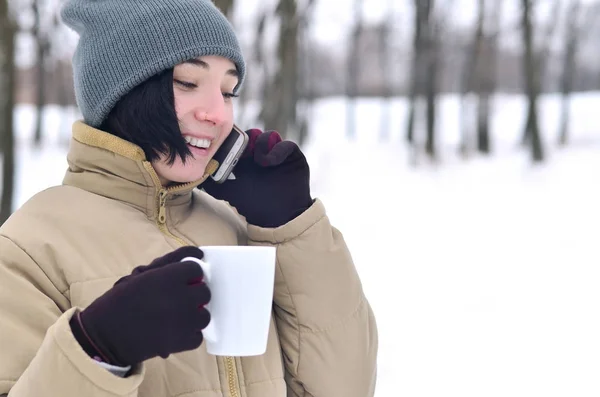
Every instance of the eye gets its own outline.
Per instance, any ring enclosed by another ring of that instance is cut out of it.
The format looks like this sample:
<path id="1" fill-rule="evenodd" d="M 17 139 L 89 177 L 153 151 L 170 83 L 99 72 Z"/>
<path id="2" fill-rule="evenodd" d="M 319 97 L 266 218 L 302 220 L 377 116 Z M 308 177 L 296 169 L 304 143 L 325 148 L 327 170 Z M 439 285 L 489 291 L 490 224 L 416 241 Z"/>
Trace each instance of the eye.
<path id="1" fill-rule="evenodd" d="M 175 79 L 174 78 L 174 82 L 184 88 L 188 89 L 192 89 L 197 88 L 197 85 L 193 83 L 183 81 Z"/>
<path id="2" fill-rule="evenodd" d="M 238 94 L 230 93 L 224 93 L 222 94 L 224 98 L 229 99 L 239 97 L 239 95 Z"/>

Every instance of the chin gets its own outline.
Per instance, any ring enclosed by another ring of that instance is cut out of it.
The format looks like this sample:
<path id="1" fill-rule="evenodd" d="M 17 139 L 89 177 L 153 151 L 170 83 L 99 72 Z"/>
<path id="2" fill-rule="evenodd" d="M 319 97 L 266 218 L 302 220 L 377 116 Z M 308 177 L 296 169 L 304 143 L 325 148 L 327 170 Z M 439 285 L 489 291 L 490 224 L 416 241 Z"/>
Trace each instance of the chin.
<path id="1" fill-rule="evenodd" d="M 200 179 L 204 176 L 205 172 L 205 167 L 204 169 L 203 167 L 202 172 L 196 172 L 188 174 L 184 176 L 182 176 L 182 183 L 186 183 L 196 181 Z"/>
<path id="2" fill-rule="evenodd" d="M 163 176 L 172 183 L 179 184 L 183 184 L 196 181 L 200 179 L 204 176 L 205 169 L 202 169 L 202 173 L 195 170 L 192 172 L 184 172 L 172 173 L 164 175 Z"/>
<path id="3" fill-rule="evenodd" d="M 206 170 L 206 165 L 204 162 L 192 161 L 184 165 L 180 163 L 168 168 L 162 170 L 162 176 L 173 183 L 178 184 L 183 184 L 196 181 L 202 178 Z"/>
<path id="4" fill-rule="evenodd" d="M 204 176 L 204 172 L 201 174 L 197 174 L 182 176 L 177 177 L 174 181 L 174 182 L 183 184 L 196 181 L 200 179 Z"/>

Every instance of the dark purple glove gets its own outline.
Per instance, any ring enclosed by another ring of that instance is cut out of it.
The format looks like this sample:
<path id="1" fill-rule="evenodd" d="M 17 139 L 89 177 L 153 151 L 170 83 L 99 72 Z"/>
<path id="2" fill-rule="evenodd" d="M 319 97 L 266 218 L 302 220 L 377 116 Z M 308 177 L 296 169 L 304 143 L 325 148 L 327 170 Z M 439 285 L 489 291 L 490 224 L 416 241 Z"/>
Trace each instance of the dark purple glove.
<path id="1" fill-rule="evenodd" d="M 250 140 L 247 148 L 234 170 L 236 180 L 228 180 L 221 184 L 217 184 L 210 177 L 200 187 L 213 197 L 229 202 L 251 224 L 263 227 L 278 227 L 294 219 L 312 205 L 313 201 L 310 194 L 310 177 L 309 166 L 303 153 L 295 143 L 287 140 L 283 141 L 280 135 L 275 131 L 263 132 L 257 129 L 247 130 Z"/>
<path id="2" fill-rule="evenodd" d="M 201 332 L 210 322 L 210 315 L 204 307 L 210 300 L 210 291 L 202 281 L 203 271 L 197 263 L 189 261 L 181 262 L 183 258 L 190 256 L 201 259 L 203 255 L 202 251 L 195 247 L 183 247 L 155 260 L 149 265 L 135 268 L 131 274 L 118 280 L 111 289 L 91 303 L 87 308 L 71 319 L 70 323 L 74 336 L 91 358 L 98 356 L 107 363 L 122 366 L 132 365 L 159 356 L 165 358 L 174 353 L 198 348 L 204 339 Z"/>

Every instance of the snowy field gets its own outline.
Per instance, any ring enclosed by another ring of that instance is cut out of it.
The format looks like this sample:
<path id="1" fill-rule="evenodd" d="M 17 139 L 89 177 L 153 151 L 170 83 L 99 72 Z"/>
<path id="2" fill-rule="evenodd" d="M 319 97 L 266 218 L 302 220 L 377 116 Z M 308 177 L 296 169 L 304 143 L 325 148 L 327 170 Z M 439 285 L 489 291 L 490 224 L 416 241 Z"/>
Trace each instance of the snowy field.
<path id="1" fill-rule="evenodd" d="M 550 95 L 542 100 L 541 119 L 548 159 L 545 165 L 532 166 L 527 152 L 517 148 L 524 117 L 524 100 L 517 96 L 499 96 L 493 122 L 494 155 L 488 158 L 474 156 L 465 162 L 456 157 L 460 123 L 457 98 L 451 96 L 442 98 L 439 125 L 440 163 L 430 164 L 422 159 L 415 168 L 402 141 L 406 107 L 403 99 L 392 102 L 386 140 L 380 141 L 381 102 L 372 99 L 359 101 L 356 113 L 358 132 L 355 141 L 345 139 L 344 102 L 340 99 L 319 101 L 313 114 L 314 124 L 306 150 L 311 167 L 314 195 L 322 198 L 335 225 L 343 232 L 352 251 L 367 294 L 375 311 L 380 335 L 379 374 L 376 397 L 460 396 L 467 397 L 600 396 L 600 133 L 600 94 L 577 95 L 573 102 L 572 143 L 565 149 L 556 148 L 559 101 Z M 57 110 L 49 107 L 46 113 L 47 142 L 39 152 L 29 146 L 33 119 L 30 107 L 19 107 L 15 116 L 19 128 L 17 206 L 41 189 L 61 182 L 65 167 L 64 130 L 77 115 L 74 111 L 62 118 Z"/>

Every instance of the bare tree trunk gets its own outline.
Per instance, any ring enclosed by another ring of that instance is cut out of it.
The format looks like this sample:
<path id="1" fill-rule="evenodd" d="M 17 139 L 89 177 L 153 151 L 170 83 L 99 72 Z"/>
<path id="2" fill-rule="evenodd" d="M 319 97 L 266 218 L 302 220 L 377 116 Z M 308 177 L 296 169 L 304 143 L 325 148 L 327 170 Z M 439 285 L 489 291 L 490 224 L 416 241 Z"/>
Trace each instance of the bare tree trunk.
<path id="1" fill-rule="evenodd" d="M 536 80 L 538 93 L 543 91 L 543 84 L 546 79 L 547 65 L 551 50 L 551 45 L 558 23 L 556 22 L 559 18 L 561 9 L 561 0 L 554 0 L 554 4 L 549 21 L 547 24 L 543 35 L 542 46 L 537 52 L 534 45 L 533 53 L 537 79 Z M 531 130 L 530 126 L 532 122 L 530 118 L 532 114 L 528 114 L 525 127 L 523 131 L 522 143 L 525 147 L 529 142 L 530 135 L 528 135 Z"/>
<path id="2" fill-rule="evenodd" d="M 422 91 L 422 84 L 421 80 L 422 70 L 422 55 L 423 51 L 422 40 L 422 36 L 423 24 L 421 14 L 422 16 L 422 4 L 420 0 L 414 0 L 415 16 L 415 20 L 414 25 L 415 27 L 413 39 L 413 49 L 411 71 L 411 77 L 409 97 L 409 105 L 407 121 L 406 140 L 409 145 L 415 145 L 415 139 L 414 132 L 415 126 L 415 121 L 416 103 Z"/>
<path id="3" fill-rule="evenodd" d="M 391 93 L 391 85 L 392 81 L 389 75 L 389 65 L 387 56 L 389 52 L 388 50 L 389 32 L 390 26 L 387 21 L 384 21 L 380 27 L 379 36 L 379 49 L 378 47 L 379 64 L 383 83 L 382 88 L 381 108 L 382 110 L 380 116 L 380 131 L 379 136 L 382 141 L 387 139 L 389 128 L 390 109 L 389 107 L 392 94 Z"/>
<path id="4" fill-rule="evenodd" d="M 59 142 L 61 146 L 68 147 L 70 142 L 70 137 L 71 137 L 69 125 L 68 126 L 69 119 L 67 115 L 67 111 L 70 107 L 66 81 L 71 81 L 70 74 L 63 62 L 57 61 L 57 75 L 54 84 L 54 88 L 57 94 L 58 104 L 62 112 L 61 120 L 59 130 Z"/>
<path id="5" fill-rule="evenodd" d="M 415 127 L 420 98 L 424 94 L 426 103 L 425 117 L 427 124 L 425 151 L 431 158 L 435 156 L 434 132 L 435 110 L 435 94 L 437 82 L 437 43 L 431 16 L 433 8 L 433 0 L 415 0 L 415 30 L 413 54 L 411 93 L 407 130 L 407 140 L 410 144 L 415 145 Z"/>
<path id="6" fill-rule="evenodd" d="M 302 87 L 302 96 L 301 94 L 302 103 L 298 117 L 298 144 L 302 146 L 308 137 L 310 124 L 310 120 L 313 120 L 312 113 L 314 105 L 315 95 L 313 91 L 313 84 L 310 83 L 314 80 L 314 72 L 312 63 L 309 55 L 311 46 L 310 39 L 309 29 L 312 12 L 315 0 L 308 0 L 299 18 L 300 22 L 298 35 L 302 48 L 302 55 L 301 70 L 299 74 L 299 83 Z"/>
<path id="7" fill-rule="evenodd" d="M 472 146 L 471 141 L 472 134 L 471 133 L 473 126 L 471 123 L 472 108 L 468 100 L 468 95 L 474 91 L 481 83 L 479 61 L 481 56 L 484 32 L 485 12 L 485 0 L 478 0 L 478 14 L 476 27 L 473 39 L 469 46 L 470 53 L 465 58 L 461 86 L 461 117 L 462 121 L 461 136 L 461 141 L 459 150 L 462 156 L 466 157 L 469 155 Z"/>
<path id="8" fill-rule="evenodd" d="M 0 0 L 0 92 L 3 93 L 0 97 L 0 148 L 2 155 L 2 193 L 0 205 L 0 225 L 6 221 L 12 212 L 14 189 L 14 175 L 15 165 L 13 119 L 13 112 L 15 97 L 15 69 L 14 65 L 15 57 L 15 36 L 16 28 L 10 15 L 9 11 L 8 0 Z"/>
<path id="9" fill-rule="evenodd" d="M 416 102 L 418 98 L 416 91 L 416 89 L 413 89 L 412 86 L 417 85 L 413 82 L 411 82 L 411 91 L 409 95 L 409 105 L 407 121 L 407 125 L 406 140 L 409 145 L 414 145 L 415 114 L 416 108 Z"/>
<path id="10" fill-rule="evenodd" d="M 522 0 L 522 23 L 523 41 L 525 50 L 523 58 L 523 62 L 524 74 L 528 99 L 528 118 L 527 133 L 529 134 L 532 153 L 532 158 L 534 162 L 543 162 L 544 156 L 538 123 L 537 105 L 537 101 L 539 93 L 539 84 L 537 80 L 539 77 L 537 73 L 537 64 L 533 46 L 533 35 L 531 18 L 532 10 L 531 0 Z"/>
<path id="11" fill-rule="evenodd" d="M 295 0 L 280 0 L 277 8 L 277 12 L 280 18 L 280 29 L 278 51 L 279 66 L 276 74 L 271 82 L 266 96 L 263 101 L 263 106 L 260 117 L 267 129 L 275 129 L 286 139 L 298 140 L 298 134 L 296 108 L 298 100 L 298 29 L 299 23 L 297 15 L 297 6 Z"/>
<path id="12" fill-rule="evenodd" d="M 427 69 L 429 73 L 430 77 L 427 81 L 426 88 L 426 96 L 427 112 L 426 116 L 427 124 L 427 132 L 425 148 L 426 152 L 430 157 L 430 158 L 435 160 L 436 156 L 435 139 L 436 100 L 437 92 L 436 86 L 438 78 L 437 61 L 430 59 L 428 63 L 429 64 Z M 434 57 L 438 54 L 431 54 L 430 57 Z"/>
<path id="13" fill-rule="evenodd" d="M 251 64 L 255 64 L 252 80 L 260 83 L 258 95 L 262 98 L 266 98 L 268 90 L 268 84 L 270 75 L 271 75 L 264 51 L 263 44 L 266 41 L 264 37 L 267 19 L 269 13 L 268 9 L 265 9 L 259 14 L 258 23 L 256 23 L 256 35 L 252 46 L 252 50 L 246 55 L 247 68 L 249 69 Z M 251 115 L 249 103 L 251 98 L 251 90 L 248 83 L 245 89 L 241 89 L 237 110 L 236 108 L 238 122 L 246 126 L 256 123 L 256 115 Z"/>
<path id="14" fill-rule="evenodd" d="M 224 15 L 231 19 L 232 14 L 234 6 L 234 0 L 213 0 L 213 3 L 222 11 Z"/>
<path id="15" fill-rule="evenodd" d="M 425 68 L 428 78 L 425 79 L 425 89 L 427 109 L 426 114 L 427 130 L 425 150 L 432 160 L 436 160 L 435 132 L 437 88 L 440 56 L 439 52 L 440 46 L 440 30 L 439 21 L 433 22 L 431 17 L 434 6 L 434 0 L 422 0 L 425 4 L 425 19 L 427 29 L 424 30 L 425 34 Z"/>
<path id="16" fill-rule="evenodd" d="M 37 85 L 36 100 L 36 123 L 34 133 L 34 145 L 37 147 L 41 146 L 42 137 L 43 121 L 44 107 L 46 103 L 46 70 L 45 66 L 46 62 L 46 58 L 49 48 L 47 33 L 43 31 L 41 24 L 42 17 L 40 7 L 40 0 L 32 0 L 32 11 L 34 18 L 34 23 L 32 32 L 35 39 L 37 70 L 37 76 L 36 81 Z"/>
<path id="17" fill-rule="evenodd" d="M 564 146 L 568 143 L 570 115 L 570 97 L 572 90 L 575 71 L 575 61 L 578 48 L 579 34 L 579 30 L 577 21 L 581 3 L 579 0 L 574 0 L 570 5 L 567 12 L 567 17 L 565 45 L 565 52 L 563 56 L 563 66 L 561 84 L 561 91 L 562 95 L 561 106 L 561 116 L 559 136 L 559 145 Z"/>
<path id="18" fill-rule="evenodd" d="M 358 94 L 358 77 L 360 74 L 360 40 L 362 36 L 363 27 L 362 14 L 363 0 L 354 0 L 354 24 L 351 37 L 350 50 L 347 58 L 346 85 L 345 89 L 346 93 L 346 130 L 348 138 L 353 139 L 356 137 L 356 98 Z"/>
<path id="19" fill-rule="evenodd" d="M 544 79 L 546 79 L 548 70 L 547 68 L 548 62 L 547 62 L 551 54 L 551 45 L 557 31 L 558 21 L 560 17 L 561 11 L 562 0 L 554 0 L 553 8 L 552 8 L 549 21 L 546 25 L 543 35 L 542 45 L 539 51 L 533 51 L 537 53 L 535 61 L 537 62 L 536 68 L 537 67 L 540 77 L 540 89 L 542 88 Z"/>
<path id="20" fill-rule="evenodd" d="M 382 113 L 380 119 L 380 139 L 383 141 L 389 139 L 391 110 L 391 102 L 393 94 L 393 87 L 392 83 L 394 80 L 391 75 L 392 71 L 389 58 L 391 34 L 394 23 L 392 16 L 393 4 L 395 0 L 388 0 L 388 15 L 382 22 L 379 39 L 379 61 L 381 69 L 381 74 L 383 83 L 382 102 Z"/>
<path id="21" fill-rule="evenodd" d="M 486 46 L 487 62 L 480 72 L 481 80 L 480 92 L 478 102 L 477 148 L 480 153 L 489 154 L 491 150 L 490 125 L 491 111 L 491 103 L 493 95 L 496 90 L 497 78 L 498 40 L 500 32 L 501 8 L 496 5 L 493 10 L 490 26 L 490 33 L 483 39 Z"/>
<path id="22" fill-rule="evenodd" d="M 484 154 L 489 154 L 491 151 L 490 126 L 491 102 L 492 91 L 486 90 L 480 93 L 478 100 L 477 123 L 477 151 Z"/>

